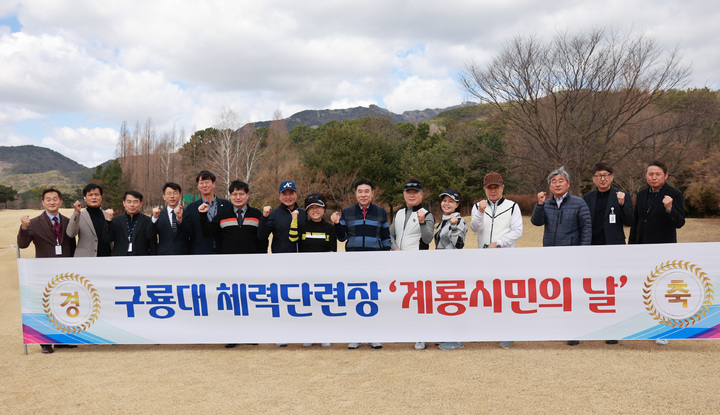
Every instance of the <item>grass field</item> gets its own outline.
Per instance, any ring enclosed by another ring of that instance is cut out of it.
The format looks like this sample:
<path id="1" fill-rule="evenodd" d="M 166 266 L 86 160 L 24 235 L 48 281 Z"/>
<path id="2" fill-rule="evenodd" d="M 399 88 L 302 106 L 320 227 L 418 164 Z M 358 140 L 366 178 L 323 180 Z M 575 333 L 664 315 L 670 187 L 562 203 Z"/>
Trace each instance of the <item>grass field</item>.
<path id="1" fill-rule="evenodd" d="M 77 413 L 267 413 L 335 414 L 340 413 L 397 414 L 438 413 L 547 414 L 587 413 L 598 414 L 717 414 L 718 406 L 717 390 L 720 386 L 720 342 L 709 340 L 671 341 L 668 347 L 657 346 L 651 341 L 622 341 L 617 345 L 607 345 L 603 342 L 584 342 L 573 348 L 562 342 L 519 342 L 510 350 L 499 349 L 496 342 L 466 344 L 465 349 L 446 353 L 433 347 L 417 352 L 408 343 L 386 344 L 382 351 L 363 347 L 353 352 L 340 343 L 326 349 L 294 345 L 281 349 L 272 345 L 246 346 L 228 350 L 219 345 L 86 346 L 42 356 L 39 346 L 29 346 L 29 355 L 23 355 L 20 309 L 15 251 L 8 246 L 15 243 L 20 215 L 37 215 L 40 211 L 0 211 L 0 414 Z M 678 235 L 681 242 L 720 242 L 720 219 L 689 219 Z M 518 246 L 539 246 L 542 232 L 525 218 L 525 233 Z M 475 235 L 468 236 L 468 248 L 476 246 Z M 22 257 L 33 257 L 32 248 L 23 251 Z"/>

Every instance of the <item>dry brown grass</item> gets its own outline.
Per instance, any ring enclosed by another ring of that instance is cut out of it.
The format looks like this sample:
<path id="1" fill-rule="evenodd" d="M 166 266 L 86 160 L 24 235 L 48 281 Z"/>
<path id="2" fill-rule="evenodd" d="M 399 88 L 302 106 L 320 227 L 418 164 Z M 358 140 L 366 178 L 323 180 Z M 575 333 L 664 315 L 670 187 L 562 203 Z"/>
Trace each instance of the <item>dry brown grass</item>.
<path id="1" fill-rule="evenodd" d="M 584 342 L 572 349 L 561 342 L 519 342 L 510 350 L 499 349 L 496 343 L 470 343 L 462 350 L 444 352 L 432 347 L 424 351 L 415 351 L 410 344 L 386 344 L 383 350 L 373 350 L 365 346 L 352 352 L 339 343 L 328 349 L 304 349 L 296 344 L 282 350 L 271 345 L 245 346 L 225 350 L 221 345 L 86 346 L 42 356 L 38 346 L 29 346 L 29 356 L 23 356 L 19 297 L 15 253 L 7 247 L 14 242 L 22 211 L 0 211 L 0 414 L 31 413 L 211 413 L 353 413 L 524 413 L 528 414 L 605 413 L 717 414 L 717 391 L 720 386 L 720 341 L 672 341 L 668 347 L 658 347 L 651 341 L 624 341 L 614 347 L 600 342 Z M 720 219 L 691 219 L 680 232 L 681 241 L 720 241 Z M 538 246 L 542 229 L 531 226 L 526 217 L 526 230 L 519 246 Z M 33 257 L 28 248 L 22 257 Z M 476 244 L 472 235 L 467 243 Z"/>

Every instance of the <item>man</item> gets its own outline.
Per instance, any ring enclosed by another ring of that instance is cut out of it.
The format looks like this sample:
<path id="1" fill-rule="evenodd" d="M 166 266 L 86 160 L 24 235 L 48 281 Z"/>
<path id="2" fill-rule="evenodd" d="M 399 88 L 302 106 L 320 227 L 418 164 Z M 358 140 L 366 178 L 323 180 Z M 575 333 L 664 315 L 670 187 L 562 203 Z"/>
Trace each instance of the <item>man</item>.
<path id="1" fill-rule="evenodd" d="M 358 203 L 342 210 L 342 213 L 334 212 L 331 216 L 331 220 L 335 227 L 337 239 L 341 242 L 346 242 L 345 251 L 373 251 L 390 250 L 390 238 L 389 225 L 386 211 L 378 206 L 372 203 L 375 193 L 374 183 L 370 180 L 365 178 L 358 178 L 354 184 L 354 192 Z"/>
<path id="2" fill-rule="evenodd" d="M 44 190 L 41 197 L 41 202 L 45 211 L 31 220 L 28 215 L 21 217 L 21 225 L 17 237 L 17 243 L 20 248 L 27 248 L 31 242 L 35 245 L 35 258 L 69 257 L 73 256 L 75 248 L 75 239 L 67 234 L 69 219 L 58 212 L 63 203 L 62 196 L 59 190 L 50 188 Z M 42 353 L 46 354 L 53 353 L 53 346 L 49 344 L 41 344 Z M 56 348 L 75 348 L 75 345 L 57 345 Z"/>
<path id="3" fill-rule="evenodd" d="M 152 223 L 151 218 L 141 212 L 143 204 L 143 195 L 137 191 L 129 190 L 124 193 L 123 200 L 124 213 L 113 218 L 108 224 L 108 231 L 106 234 L 106 241 L 112 244 L 112 256 L 135 256 L 156 255 L 156 249 L 157 241 L 152 229 Z M 110 208 L 108 213 L 114 213 Z"/>
<path id="4" fill-rule="evenodd" d="M 112 215 L 108 215 L 101 210 L 103 194 L 103 188 L 95 183 L 89 183 L 83 190 L 83 199 L 86 205 L 86 209 L 82 209 L 82 202 L 78 200 L 73 203 L 74 211 L 69 221 L 67 232 L 68 236 L 73 238 L 77 236 L 78 240 L 74 256 L 77 257 L 103 257 L 111 255 L 111 247 L 104 237 L 105 222 L 112 219 Z"/>
<path id="5" fill-rule="evenodd" d="M 251 207 L 247 204 L 250 194 L 248 183 L 237 180 L 231 183 L 228 190 L 233 208 L 220 212 L 211 222 L 208 218 L 209 205 L 203 203 L 199 208 L 201 229 L 205 237 L 213 237 L 219 234 L 221 242 L 221 254 L 238 254 L 267 252 L 268 240 L 259 240 L 258 235 L 258 229 L 262 214 L 258 209 Z"/>
<path id="6" fill-rule="evenodd" d="M 299 210 L 298 217 L 298 224 L 306 222 L 307 218 L 306 212 L 298 207 L 296 202 L 297 198 L 297 189 L 295 183 L 289 180 L 286 180 L 280 183 L 278 191 L 278 197 L 281 205 L 271 211 L 271 206 L 264 206 L 263 210 L 263 214 L 258 232 L 258 238 L 261 240 L 267 240 L 272 232 L 273 235 L 271 247 L 272 253 L 278 253 L 297 252 L 297 243 L 290 241 L 289 234 L 293 210 Z"/>
<path id="7" fill-rule="evenodd" d="M 624 226 L 632 226 L 633 219 L 632 199 L 628 193 L 617 189 L 612 186 L 614 178 L 613 168 L 609 165 L 601 162 L 592 167 L 593 181 L 597 188 L 583 196 L 588 206 L 591 215 L 592 229 L 592 245 L 602 245 L 625 244 Z M 606 340 L 606 344 L 618 344 L 618 340 Z"/>
<path id="8" fill-rule="evenodd" d="M 517 240 L 523 235 L 523 225 L 521 212 L 519 206 L 514 202 L 503 197 L 504 183 L 502 176 L 498 173 L 492 172 L 486 175 L 483 181 L 486 199 L 480 201 L 473 206 L 471 214 L 471 229 L 477 233 L 478 248 L 508 248 L 515 247 Z M 503 341 L 498 345 L 505 350 L 512 347 L 514 341 Z"/>
<path id="9" fill-rule="evenodd" d="M 585 194 L 583 198 L 587 204 L 591 215 L 592 229 L 591 245 L 600 245 L 625 244 L 624 226 L 631 226 L 633 222 L 633 212 L 632 199 L 628 193 L 617 189 L 612 186 L 614 176 L 612 167 L 604 163 L 598 163 L 592 168 L 593 181 L 597 189 Z"/>
<path id="10" fill-rule="evenodd" d="M 387 211 L 372 203 L 375 193 L 374 183 L 366 178 L 359 178 L 353 183 L 357 204 L 343 209 L 342 213 L 334 212 L 331 216 L 331 220 L 334 225 L 337 238 L 340 242 L 346 241 L 345 251 L 385 251 L 390 250 L 390 237 Z M 357 349 L 361 345 L 360 341 L 348 344 L 348 349 Z M 374 349 L 381 349 L 383 344 L 375 342 L 369 344 Z"/>
<path id="11" fill-rule="evenodd" d="M 546 192 L 542 191 L 537 194 L 538 202 L 535 206 L 531 218 L 531 223 L 536 226 L 544 226 L 543 246 L 558 246 L 591 245 L 592 229 L 590 212 L 584 200 L 569 193 L 570 178 L 563 166 L 551 172 L 547 179 L 552 195 L 548 200 Z"/>
<path id="12" fill-rule="evenodd" d="M 195 255 L 202 254 L 212 254 L 221 252 L 220 239 L 219 234 L 212 237 L 205 237 L 202 233 L 200 225 L 200 215 L 198 209 L 202 204 L 208 204 L 209 208 L 208 213 L 208 220 L 211 221 L 220 213 L 231 208 L 231 203 L 227 200 L 216 197 L 214 193 L 216 183 L 216 177 L 211 171 L 203 170 L 196 177 L 197 187 L 201 195 L 201 199 L 193 202 L 188 205 L 184 212 L 184 216 L 181 227 L 182 231 L 189 237 L 190 243 L 190 253 Z"/>
<path id="13" fill-rule="evenodd" d="M 403 185 L 403 196 L 407 206 L 397 212 L 395 219 L 390 228 L 391 250 L 425 250 L 429 249 L 429 243 L 433 240 L 434 224 L 434 219 L 432 214 L 421 205 L 424 194 L 422 189 L 422 185 L 418 179 L 412 177 Z"/>
<path id="14" fill-rule="evenodd" d="M 158 242 L 157 255 L 184 255 L 189 254 L 190 250 L 189 241 L 187 236 L 180 226 L 183 219 L 183 208 L 180 204 L 182 197 L 182 190 L 179 184 L 172 182 L 164 183 L 163 190 L 163 198 L 166 203 L 166 209 L 154 208 L 152 220 L 153 226 L 153 235 L 157 237 Z"/>
<path id="15" fill-rule="evenodd" d="M 646 179 L 648 186 L 637 193 L 634 215 L 634 220 L 630 231 L 629 244 L 677 243 L 677 234 L 676 230 L 685 225 L 684 197 L 679 190 L 667 184 L 666 181 L 669 175 L 667 167 L 662 161 L 654 161 L 646 168 Z M 669 343 L 667 339 L 657 339 L 656 344 L 665 346 Z"/>

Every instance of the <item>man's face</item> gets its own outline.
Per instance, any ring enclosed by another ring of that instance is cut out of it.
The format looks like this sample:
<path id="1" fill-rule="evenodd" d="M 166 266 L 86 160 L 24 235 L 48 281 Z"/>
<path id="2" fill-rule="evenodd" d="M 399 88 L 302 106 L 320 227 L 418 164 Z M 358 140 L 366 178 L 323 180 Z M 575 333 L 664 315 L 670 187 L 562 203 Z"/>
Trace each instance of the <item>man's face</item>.
<path id="1" fill-rule="evenodd" d="M 230 201 L 236 208 L 241 209 L 246 205 L 249 198 L 249 193 L 247 193 L 241 189 L 235 189 L 230 195 Z"/>
<path id="2" fill-rule="evenodd" d="M 58 193 L 54 192 L 49 192 L 44 195 L 42 200 L 42 204 L 45 210 L 49 213 L 53 215 L 57 215 L 60 207 L 62 206 L 63 202 Z"/>
<path id="3" fill-rule="evenodd" d="M 423 196 L 423 192 L 421 191 L 411 189 L 403 191 L 404 199 L 408 207 L 413 207 L 418 205 L 421 203 Z"/>
<path id="4" fill-rule="evenodd" d="M 308 216 L 312 221 L 316 222 L 320 222 L 323 218 L 323 216 L 325 212 L 325 208 L 322 207 L 317 205 L 313 205 L 308 208 L 306 212 Z"/>
<path id="5" fill-rule="evenodd" d="M 599 191 L 604 192 L 610 189 L 612 182 L 614 178 L 614 175 L 610 173 L 606 170 L 597 170 L 593 176 L 593 182 L 597 187 Z"/>
<path id="6" fill-rule="evenodd" d="M 84 198 L 85 202 L 88 207 L 97 208 L 101 206 L 102 200 L 102 196 L 99 189 L 95 188 L 85 194 Z"/>
<path id="7" fill-rule="evenodd" d="M 364 184 L 363 185 L 359 185 L 356 189 L 355 193 L 357 201 L 362 207 L 368 207 L 371 203 L 374 197 L 374 191 L 370 185 Z"/>
<path id="8" fill-rule="evenodd" d="M 197 187 L 202 197 L 206 200 L 211 201 L 214 195 L 215 184 L 216 183 L 209 179 L 200 179 L 198 182 Z"/>
<path id="9" fill-rule="evenodd" d="M 568 192 L 569 188 L 569 182 L 563 174 L 559 174 L 551 178 L 550 183 L 550 189 L 554 196 L 559 198 Z"/>
<path id="10" fill-rule="evenodd" d="M 163 198 L 168 206 L 174 209 L 179 203 L 181 199 L 181 195 L 179 191 L 168 187 L 163 194 Z"/>
<path id="11" fill-rule="evenodd" d="M 495 203 L 502 197 L 504 189 L 504 185 L 491 184 L 485 187 L 484 188 L 487 199 L 494 203 Z"/>
<path id="12" fill-rule="evenodd" d="M 664 173 L 660 167 L 656 166 L 648 166 L 646 173 L 646 179 L 649 186 L 655 191 L 662 187 L 668 177 L 668 174 Z"/>
<path id="13" fill-rule="evenodd" d="M 279 199 L 281 203 L 282 204 L 289 208 L 293 208 L 297 198 L 297 192 L 291 189 L 287 189 L 280 193 L 279 194 Z"/>
<path id="14" fill-rule="evenodd" d="M 139 199 L 133 196 L 128 194 L 123 201 L 123 206 L 126 212 L 130 215 L 134 215 L 138 213 L 142 208 L 143 202 Z"/>

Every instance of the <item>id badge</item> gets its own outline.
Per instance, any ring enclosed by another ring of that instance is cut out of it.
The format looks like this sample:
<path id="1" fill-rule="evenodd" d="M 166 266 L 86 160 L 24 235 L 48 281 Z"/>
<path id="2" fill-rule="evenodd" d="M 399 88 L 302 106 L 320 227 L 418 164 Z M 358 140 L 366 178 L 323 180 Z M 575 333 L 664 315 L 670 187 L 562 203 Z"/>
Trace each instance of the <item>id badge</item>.
<path id="1" fill-rule="evenodd" d="M 612 214 L 610 215 L 609 216 L 609 223 L 611 224 L 615 224 L 616 222 L 616 215 Z"/>
<path id="2" fill-rule="evenodd" d="M 132 242 L 130 242 L 128 246 L 128 251 L 126 252 L 130 252 L 128 253 L 132 252 Z"/>
<path id="3" fill-rule="evenodd" d="M 56 245 L 55 248 L 55 255 L 57 256 L 61 256 L 62 254 L 62 246 L 60 245 Z"/>
<path id="4" fill-rule="evenodd" d="M 609 223 L 611 224 L 615 224 L 616 222 L 616 216 L 614 213 L 614 207 L 611 208 L 611 212 L 609 215 Z"/>

